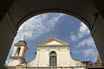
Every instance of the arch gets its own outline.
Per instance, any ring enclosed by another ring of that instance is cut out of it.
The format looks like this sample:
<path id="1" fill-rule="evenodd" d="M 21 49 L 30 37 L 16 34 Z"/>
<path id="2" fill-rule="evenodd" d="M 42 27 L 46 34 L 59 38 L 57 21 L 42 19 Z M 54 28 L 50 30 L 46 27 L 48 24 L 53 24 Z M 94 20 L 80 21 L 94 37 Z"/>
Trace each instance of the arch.
<path id="1" fill-rule="evenodd" d="M 55 51 L 51 51 L 49 55 L 49 66 L 57 66 L 57 56 Z"/>
<path id="2" fill-rule="evenodd" d="M 58 0 L 47 1 L 49 0 L 41 1 L 42 0 L 33 1 L 35 0 L 27 1 L 29 0 L 25 1 L 25 0 L 20 1 L 22 0 L 16 1 L 18 0 L 14 1 L 14 2 L 11 8 L 8 13 L 10 14 L 8 15 L 13 14 L 10 16 L 14 19 L 12 20 L 18 24 L 16 24 L 17 28 L 18 29 L 21 24 L 29 18 L 36 15 L 43 13 L 52 12 L 58 12 L 68 14 L 74 16 L 79 19 L 83 21 L 90 29 L 91 26 L 89 25 L 94 25 L 89 23 L 93 23 L 95 18 L 97 17 L 94 15 L 92 15 L 92 13 L 96 13 L 96 10 L 94 6 L 93 6 L 91 1 L 87 0 L 88 1 L 78 0 L 79 1 L 73 0 L 60 0 L 62 1 Z"/>
<path id="3" fill-rule="evenodd" d="M 33 11 L 26 15 L 24 16 L 26 17 L 24 17 L 19 21 L 17 25 L 17 29 L 26 21 L 32 17 L 38 15 L 48 13 L 62 13 L 73 16 L 74 17 L 82 21 L 83 21 L 84 24 L 90 29 L 92 29 L 90 27 L 90 23 L 84 18 L 78 14 L 70 10 L 69 12 L 69 10 L 59 9 L 43 9 L 41 10 Z"/>
<path id="4" fill-rule="evenodd" d="M 19 56 L 21 50 L 20 46 L 17 50 L 16 55 L 17 56 Z"/>
<path id="5" fill-rule="evenodd" d="M 99 11 L 98 6 L 103 2 L 99 2 L 99 1 L 94 3 L 92 0 L 16 0 L 12 3 L 14 4 L 9 8 L 8 9 L 7 14 L 3 18 L 0 23 L 1 24 L 0 26 L 1 32 L 0 36 L 2 41 L 1 41 L 0 45 L 4 47 L 0 49 L 1 53 L 1 54 L 0 58 L 2 58 L 2 62 L 1 60 L 2 66 L 3 66 L 5 59 L 7 56 L 9 50 L 11 46 L 13 40 L 15 36 L 20 25 L 30 17 L 31 17 L 33 13 L 36 15 L 41 13 L 45 13 L 47 8 L 49 10 L 53 10 L 51 9 L 57 10 L 58 8 L 58 13 L 60 9 L 62 11 L 66 10 L 69 13 L 70 10 L 73 14 L 76 14 L 72 16 L 78 16 L 80 20 L 85 21 L 84 24 L 86 21 L 86 25 L 88 22 L 88 27 L 89 27 L 94 39 L 99 52 L 103 60 L 104 63 L 104 44 L 103 40 L 104 42 L 104 38 L 103 34 L 104 35 L 103 31 L 104 27 L 104 19 L 101 15 Z M 4 53 L 3 55 L 2 53 L 3 51 Z M 41 10 L 40 11 L 40 12 L 37 11 Z M 9 31 L 9 36 L 8 34 Z M 5 37 L 7 38 L 4 38 Z"/>

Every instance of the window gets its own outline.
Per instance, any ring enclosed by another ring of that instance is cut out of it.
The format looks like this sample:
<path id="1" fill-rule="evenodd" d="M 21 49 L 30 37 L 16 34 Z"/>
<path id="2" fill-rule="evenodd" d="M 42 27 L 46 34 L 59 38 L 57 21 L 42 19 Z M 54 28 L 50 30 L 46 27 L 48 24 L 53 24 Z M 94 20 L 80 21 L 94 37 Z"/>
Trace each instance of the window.
<path id="1" fill-rule="evenodd" d="M 57 58 L 56 53 L 57 52 L 54 51 L 50 52 L 50 63 L 49 61 L 50 65 L 51 66 L 57 66 Z"/>
<path id="2" fill-rule="evenodd" d="M 20 50 L 21 49 L 20 46 L 17 50 L 16 56 L 19 56 Z"/>

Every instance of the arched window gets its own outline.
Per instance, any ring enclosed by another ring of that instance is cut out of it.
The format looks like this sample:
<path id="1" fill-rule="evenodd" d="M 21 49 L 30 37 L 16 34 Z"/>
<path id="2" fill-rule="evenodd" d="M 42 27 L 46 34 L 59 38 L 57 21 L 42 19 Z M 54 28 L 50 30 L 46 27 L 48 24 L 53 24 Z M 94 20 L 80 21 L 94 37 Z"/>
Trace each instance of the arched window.
<path id="1" fill-rule="evenodd" d="M 17 50 L 16 56 L 20 56 L 19 55 L 21 49 L 20 46 Z"/>
<path id="2" fill-rule="evenodd" d="M 49 62 L 50 66 L 57 66 L 57 58 L 56 53 L 57 52 L 53 51 L 51 52 L 50 53 L 50 61 Z"/>

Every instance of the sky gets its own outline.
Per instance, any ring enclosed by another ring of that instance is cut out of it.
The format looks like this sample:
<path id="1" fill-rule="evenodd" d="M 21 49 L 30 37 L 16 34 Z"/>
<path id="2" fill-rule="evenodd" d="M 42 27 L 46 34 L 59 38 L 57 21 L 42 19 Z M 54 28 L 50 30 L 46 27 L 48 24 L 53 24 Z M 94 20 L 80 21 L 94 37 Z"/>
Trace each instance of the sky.
<path id="1" fill-rule="evenodd" d="M 76 18 L 70 15 L 69 15 L 62 13 L 46 13 L 42 14 L 39 15 L 35 16 L 34 16 L 30 18 L 21 25 L 13 42 L 9 53 L 7 58 L 6 63 L 7 64 L 9 63 L 10 57 L 12 53 L 14 46 L 14 44 L 23 39 L 23 38 L 25 34 L 25 41 L 27 42 L 28 50 L 26 54 L 26 57 L 25 58 L 27 62 L 32 60 L 35 59 L 35 53 L 37 49 L 36 47 L 37 45 L 38 44 L 44 41 L 45 40 L 47 40 L 52 37 L 56 37 L 56 38 L 64 41 L 69 43 L 70 45 L 70 50 L 72 54 L 72 58 L 75 59 L 83 61 L 91 61 L 95 62 L 98 55 L 98 53 L 96 47 L 96 46 L 92 37 L 90 34 L 90 32 L 86 25 L 83 22 Z"/>

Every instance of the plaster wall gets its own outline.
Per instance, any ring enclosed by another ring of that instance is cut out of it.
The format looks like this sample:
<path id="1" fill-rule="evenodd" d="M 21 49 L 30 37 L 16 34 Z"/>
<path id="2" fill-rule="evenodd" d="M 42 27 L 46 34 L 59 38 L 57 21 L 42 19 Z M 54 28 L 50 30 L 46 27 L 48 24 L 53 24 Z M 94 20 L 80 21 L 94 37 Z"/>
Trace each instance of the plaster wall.
<path id="1" fill-rule="evenodd" d="M 35 67 L 39 67 L 37 66 L 42 67 L 49 67 L 49 55 L 51 51 L 55 51 L 57 55 L 57 66 L 61 67 L 59 66 L 63 67 L 68 66 L 76 66 L 77 63 L 73 61 L 72 56 L 71 58 L 69 47 L 38 47 L 37 49 L 37 53 L 36 57 L 33 61 L 29 62 L 28 61 L 28 66 Z"/>
<path id="2" fill-rule="evenodd" d="M 24 61 L 20 59 L 10 59 L 10 61 L 8 65 L 9 66 L 16 66 L 20 64 L 22 64 L 20 63 Z"/>

